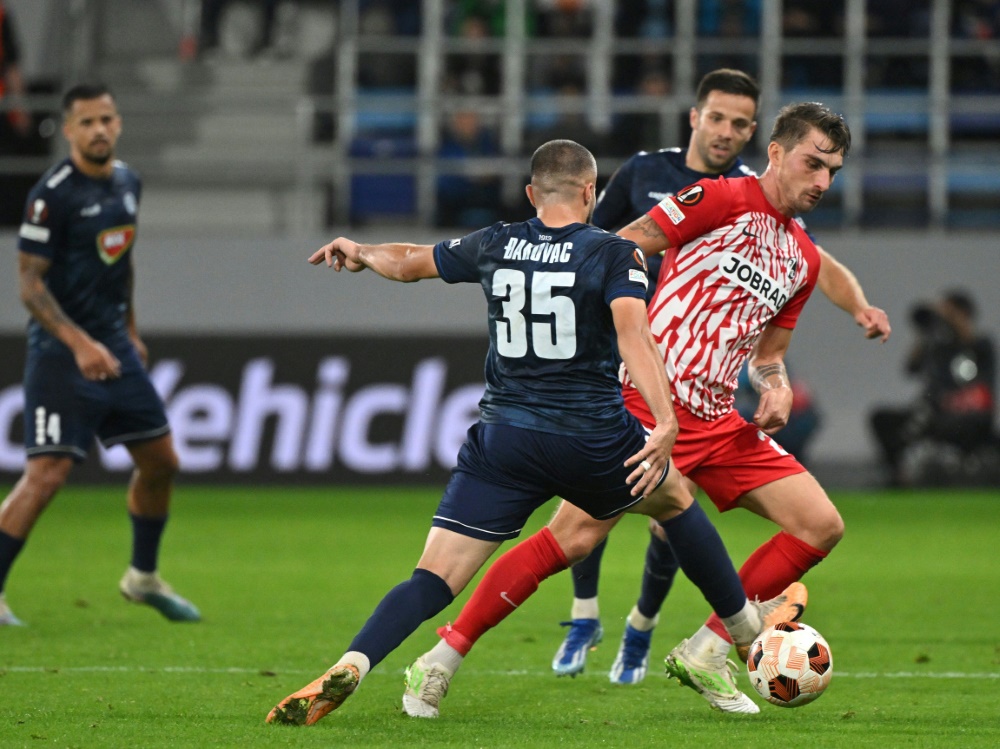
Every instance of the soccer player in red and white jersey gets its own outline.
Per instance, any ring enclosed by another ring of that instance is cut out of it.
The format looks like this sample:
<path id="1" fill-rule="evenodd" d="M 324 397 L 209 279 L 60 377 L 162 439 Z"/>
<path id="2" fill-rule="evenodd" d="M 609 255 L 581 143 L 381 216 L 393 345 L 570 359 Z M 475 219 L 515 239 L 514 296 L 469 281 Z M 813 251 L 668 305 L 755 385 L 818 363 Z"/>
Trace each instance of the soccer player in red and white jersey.
<path id="1" fill-rule="evenodd" d="M 817 282 L 821 256 L 794 216 L 812 210 L 832 183 L 850 148 L 850 132 L 842 118 L 819 103 L 787 105 L 777 117 L 768 145 L 768 167 L 762 176 L 703 180 L 662 201 L 647 213 L 618 232 L 650 255 L 666 250 L 658 288 L 648 310 L 651 329 L 665 361 L 680 430 L 671 456 L 681 473 L 700 486 L 722 512 L 741 506 L 776 523 L 782 530 L 753 553 L 739 572 L 749 598 L 769 599 L 825 558 L 843 535 L 840 515 L 812 474 L 768 436 L 787 423 L 793 399 L 783 361 L 798 315 Z M 434 713 L 451 677 L 476 640 L 514 609 L 500 595 L 512 581 L 531 574 L 537 581 L 559 570 L 542 570 L 520 551 L 526 540 L 495 561 L 454 624 L 439 630 L 443 640 L 415 663 L 423 673 L 432 670 L 444 684 L 407 683 L 407 699 L 433 702 Z M 721 623 L 711 617 L 701 629 L 674 649 L 666 659 L 668 672 L 703 696 L 715 708 L 729 712 L 757 713 L 760 708 L 737 688 L 728 654 L 732 644 Z M 587 535 L 599 522 L 563 501 L 547 529 L 558 536 Z M 751 424 L 732 408 L 738 371 L 749 358 L 751 381 L 761 397 Z M 623 382 L 627 407 L 648 425 L 647 409 L 624 373 Z"/>

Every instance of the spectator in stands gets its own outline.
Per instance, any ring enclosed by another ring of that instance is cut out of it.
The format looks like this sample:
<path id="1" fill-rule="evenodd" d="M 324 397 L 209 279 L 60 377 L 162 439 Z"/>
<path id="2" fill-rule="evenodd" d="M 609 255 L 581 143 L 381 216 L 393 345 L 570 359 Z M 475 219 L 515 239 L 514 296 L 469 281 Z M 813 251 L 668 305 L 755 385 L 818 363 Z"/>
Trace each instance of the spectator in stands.
<path id="1" fill-rule="evenodd" d="M 662 116 L 660 112 L 652 111 L 623 113 L 617 120 L 612 146 L 613 155 L 630 155 L 641 150 L 657 150 L 664 141 Z M 644 72 L 635 91 L 635 95 L 649 97 L 651 101 L 662 102 L 671 92 L 671 78 L 660 68 L 652 68 Z"/>
<path id="2" fill-rule="evenodd" d="M 995 0 L 957 0 L 952 6 L 952 35 L 957 38 L 984 41 L 994 41 L 1000 37 L 1000 3 Z M 959 56 L 952 60 L 952 81 L 953 91 L 1000 91 L 1000 61 L 996 60 L 996 55 L 987 52 L 980 56 L 973 57 Z"/>
<path id="3" fill-rule="evenodd" d="M 705 36 L 729 37 L 756 36 L 760 34 L 761 0 L 703 0 L 699 3 L 698 24 L 698 33 Z"/>
<path id="4" fill-rule="evenodd" d="M 25 94 L 25 87 L 20 65 L 20 46 L 12 15 L 0 0 L 0 104 L 2 108 L 3 116 L 0 120 L 0 143 L 4 145 L 3 152 L 17 152 L 16 139 L 28 136 L 31 124 L 30 114 L 24 107 L 22 100 Z M 8 151 L 7 145 L 15 146 Z"/>
<path id="5" fill-rule="evenodd" d="M 200 30 L 198 48 L 198 55 L 202 60 L 212 56 L 218 51 L 220 44 L 220 34 L 222 17 L 229 0 L 202 0 L 201 5 Z M 250 57 L 273 54 L 275 22 L 279 0 L 258 0 L 261 7 L 261 22 L 259 35 L 250 48 Z"/>
<path id="6" fill-rule="evenodd" d="M 411 0 L 360 0 L 359 10 L 363 15 L 375 9 L 389 13 L 393 19 L 394 34 L 402 36 L 418 36 L 421 32 L 421 9 L 422 3 Z"/>
<path id="7" fill-rule="evenodd" d="M 912 310 L 911 319 L 917 333 L 917 340 L 907 360 L 906 374 L 922 379 L 921 393 L 915 402 L 905 407 L 879 408 L 871 414 L 871 427 L 884 455 L 892 485 L 901 486 L 911 482 L 911 477 L 906 475 L 903 458 L 908 447 L 925 440 L 953 445 L 968 453 L 992 441 L 995 406 L 996 371 L 994 344 L 990 338 L 978 332 L 975 325 L 976 307 L 969 293 L 954 289 L 932 303 L 920 303 Z"/>
<path id="8" fill-rule="evenodd" d="M 440 175 L 437 182 L 437 212 L 435 222 L 437 226 L 476 228 L 492 224 L 500 220 L 502 208 L 500 178 L 494 174 L 475 176 L 457 173 Z M 471 110 L 463 110 L 450 115 L 437 156 L 443 159 L 459 159 L 496 156 L 501 153 L 494 135 L 483 123 L 478 113 Z"/>
<path id="9" fill-rule="evenodd" d="M 358 82 L 361 88 L 374 89 L 413 89 L 416 84 L 416 72 L 417 66 L 415 55 L 380 51 L 378 52 L 363 52 L 358 57 Z M 388 3 L 376 2 L 362 7 L 359 19 L 360 34 L 376 36 L 393 36 L 401 34 L 393 9 Z"/>
<path id="10" fill-rule="evenodd" d="M 459 54 L 449 55 L 445 66 L 445 79 L 443 87 L 444 92 L 475 96 L 496 95 L 500 90 L 500 58 L 496 53 L 464 52 Z M 485 16 L 469 14 L 462 18 L 456 30 L 459 37 L 473 41 L 489 38 L 491 34 L 489 22 Z"/>
<path id="11" fill-rule="evenodd" d="M 591 0 L 535 0 L 535 5 L 538 15 L 538 26 L 539 36 L 546 37 L 572 38 L 577 37 L 588 37 L 592 35 L 593 25 L 593 18 L 591 10 Z"/>
<path id="12" fill-rule="evenodd" d="M 929 38 L 929 3 L 915 3 L 911 0 L 880 0 L 880 2 L 866 4 L 867 36 L 874 38 Z M 869 56 L 866 75 L 869 87 L 924 89 L 929 85 L 929 69 L 926 56 Z"/>
<path id="13" fill-rule="evenodd" d="M 478 16 L 486 21 L 492 36 L 504 36 L 506 27 L 507 4 L 504 0 L 452 0 L 446 16 L 446 28 L 457 30 L 467 16 Z M 535 36 L 537 24 L 534 10 L 530 3 L 525 3 L 525 18 L 526 32 L 528 36 Z"/>
<path id="14" fill-rule="evenodd" d="M 586 99 L 582 82 L 568 78 L 556 91 L 554 101 L 560 106 L 560 111 L 555 120 L 546 126 L 537 129 L 529 128 L 525 135 L 527 152 L 531 153 L 540 145 L 551 140 L 562 138 L 572 140 L 582 145 L 593 153 L 598 154 L 608 153 L 610 148 L 610 138 L 605 134 L 598 131 L 590 122 L 587 114 Z"/>
<path id="15" fill-rule="evenodd" d="M 817 38 L 843 36 L 843 3 L 836 0 L 787 0 L 783 5 L 782 25 L 784 36 L 791 38 L 800 37 Z M 841 59 L 838 54 L 835 58 L 836 62 L 831 65 L 831 58 L 813 55 L 789 56 L 785 58 L 783 69 L 783 86 L 788 87 L 813 87 L 838 88 L 842 86 L 843 80 Z"/>

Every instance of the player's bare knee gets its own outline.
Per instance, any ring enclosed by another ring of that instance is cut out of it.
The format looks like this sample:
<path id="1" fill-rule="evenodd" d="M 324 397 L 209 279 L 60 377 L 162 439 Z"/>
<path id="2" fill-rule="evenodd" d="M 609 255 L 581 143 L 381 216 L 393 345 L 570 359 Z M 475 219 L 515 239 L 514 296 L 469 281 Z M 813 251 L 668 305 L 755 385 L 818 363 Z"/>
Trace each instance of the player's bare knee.
<path id="1" fill-rule="evenodd" d="M 179 471 L 179 462 L 176 455 L 172 454 L 145 460 L 137 464 L 135 474 L 137 480 L 151 486 L 170 486 Z"/>
<path id="2" fill-rule="evenodd" d="M 571 566 L 585 559 L 608 533 L 599 533 L 589 528 L 580 528 L 578 532 L 553 532 L 553 536 L 566 558 L 569 565 Z"/>
<path id="3" fill-rule="evenodd" d="M 560 539 L 559 544 L 570 566 L 574 565 L 587 557 L 597 544 L 591 543 L 583 539 L 573 538 L 568 539 Z"/>
<path id="4" fill-rule="evenodd" d="M 24 484 L 30 495 L 38 501 L 47 504 L 64 485 L 68 477 L 72 464 L 71 460 L 67 459 L 52 460 L 45 458 L 29 460 L 23 479 Z"/>
<path id="5" fill-rule="evenodd" d="M 834 548 L 843 537 L 845 526 L 840 514 L 831 506 L 828 511 L 818 514 L 812 518 L 806 533 L 806 541 L 817 548 L 828 551 Z"/>
<path id="6" fill-rule="evenodd" d="M 834 511 L 832 516 L 827 523 L 827 529 L 826 548 L 833 548 L 843 537 L 845 529 L 845 525 L 842 518 L 838 512 Z"/>

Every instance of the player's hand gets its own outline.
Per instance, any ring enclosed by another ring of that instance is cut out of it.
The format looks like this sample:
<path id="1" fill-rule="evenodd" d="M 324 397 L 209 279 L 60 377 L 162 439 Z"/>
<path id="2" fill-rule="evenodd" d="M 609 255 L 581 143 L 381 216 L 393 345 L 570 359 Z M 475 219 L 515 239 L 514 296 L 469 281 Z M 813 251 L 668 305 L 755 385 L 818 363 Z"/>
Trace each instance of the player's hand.
<path id="1" fill-rule="evenodd" d="M 881 338 L 880 342 L 883 343 L 887 341 L 891 334 L 891 326 L 886 312 L 880 308 L 874 307 L 869 307 L 855 314 L 855 319 L 858 325 L 863 328 L 867 339 Z"/>
<path id="2" fill-rule="evenodd" d="M 627 483 L 632 485 L 631 496 L 643 496 L 655 487 L 666 470 L 669 464 L 670 454 L 677 436 L 677 426 L 675 422 L 669 425 L 659 424 L 654 428 L 642 450 L 629 458 L 625 463 L 626 467 L 635 466 L 635 470 L 627 477 Z"/>
<path id="3" fill-rule="evenodd" d="M 121 362 L 104 345 L 97 341 L 90 339 L 79 344 L 74 352 L 77 365 L 85 378 L 94 381 L 101 381 L 118 378 L 121 373 Z"/>
<path id="4" fill-rule="evenodd" d="M 351 240 L 344 237 L 339 237 L 321 248 L 310 256 L 309 261 L 313 266 L 325 261 L 328 267 L 333 267 L 336 272 L 345 269 L 351 272 L 358 272 L 366 267 L 360 260 L 359 245 Z"/>
<path id="5" fill-rule="evenodd" d="M 766 390 L 761 394 L 759 402 L 752 421 L 766 434 L 771 435 L 776 433 L 788 423 L 793 401 L 793 390 L 789 387 L 779 387 Z"/>

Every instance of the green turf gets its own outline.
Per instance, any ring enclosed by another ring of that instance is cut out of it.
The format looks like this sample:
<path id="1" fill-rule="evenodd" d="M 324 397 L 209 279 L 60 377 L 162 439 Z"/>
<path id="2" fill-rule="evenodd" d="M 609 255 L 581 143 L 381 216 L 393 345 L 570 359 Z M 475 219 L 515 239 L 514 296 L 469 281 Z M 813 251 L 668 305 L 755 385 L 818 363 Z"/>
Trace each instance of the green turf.
<path id="1" fill-rule="evenodd" d="M 0 747 L 258 747 L 271 746 L 634 747 L 994 747 L 1000 744 L 1000 492 L 835 495 L 847 523 L 847 535 L 833 556 L 806 577 L 812 596 L 805 620 L 826 635 L 834 654 L 835 675 L 829 691 L 812 705 L 790 711 L 765 705 L 758 716 L 727 716 L 711 711 L 699 697 L 667 680 L 660 665 L 665 652 L 699 625 L 707 609 L 687 580 L 678 581 L 656 634 L 649 677 L 638 687 L 615 687 L 606 680 L 624 620 L 637 592 L 646 536 L 645 519 L 628 517 L 613 534 L 606 556 L 601 595 L 606 638 L 578 679 L 556 679 L 548 670 L 571 599 L 568 574 L 552 580 L 471 653 L 435 721 L 408 719 L 400 710 L 403 667 L 435 641 L 434 626 L 456 616 L 464 595 L 434 622 L 426 624 L 375 670 L 343 708 L 309 729 L 263 724 L 272 704 L 318 675 L 337 658 L 385 591 L 409 574 L 423 543 L 438 491 L 397 490 L 178 489 L 160 571 L 200 607 L 206 620 L 199 624 L 170 624 L 148 609 L 122 601 L 116 583 L 127 563 L 128 528 L 121 489 L 66 489 L 42 519 L 8 582 L 7 597 L 28 628 L 0 628 Z M 710 510 L 737 561 L 772 532 L 767 522 L 743 512 L 719 516 Z M 529 532 L 545 521 L 550 507 L 534 516 Z"/>

